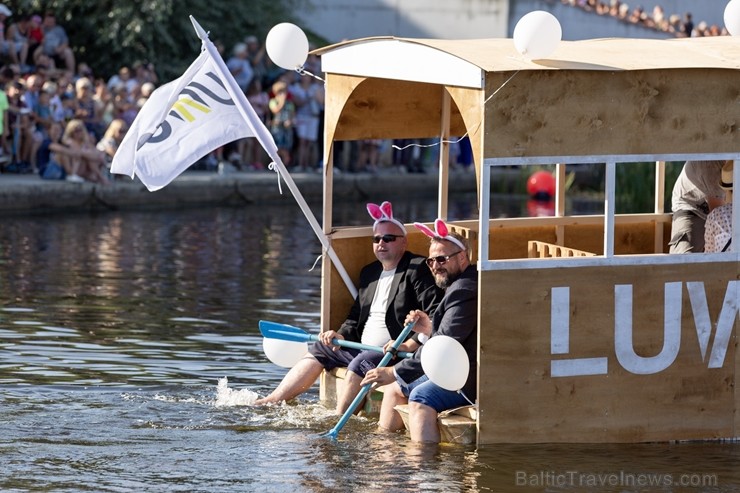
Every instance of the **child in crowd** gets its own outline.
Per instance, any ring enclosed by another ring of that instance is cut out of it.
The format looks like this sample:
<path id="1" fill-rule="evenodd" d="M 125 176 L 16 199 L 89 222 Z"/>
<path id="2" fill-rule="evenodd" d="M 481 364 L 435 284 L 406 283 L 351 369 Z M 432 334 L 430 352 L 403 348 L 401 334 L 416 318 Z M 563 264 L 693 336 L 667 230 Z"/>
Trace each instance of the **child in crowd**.
<path id="1" fill-rule="evenodd" d="M 269 108 L 272 115 L 270 130 L 278 149 L 278 154 L 286 167 L 290 164 L 294 138 L 293 138 L 295 114 L 296 110 L 293 102 L 289 97 L 287 89 L 287 84 L 283 81 L 279 80 L 273 84 L 272 88 L 273 96 L 269 102 Z"/>

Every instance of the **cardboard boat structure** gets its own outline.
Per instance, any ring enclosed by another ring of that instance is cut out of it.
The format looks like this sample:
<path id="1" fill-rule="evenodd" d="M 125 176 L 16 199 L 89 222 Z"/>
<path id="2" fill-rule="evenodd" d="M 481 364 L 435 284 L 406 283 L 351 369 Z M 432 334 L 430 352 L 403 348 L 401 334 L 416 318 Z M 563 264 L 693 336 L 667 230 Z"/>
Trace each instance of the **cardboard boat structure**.
<path id="1" fill-rule="evenodd" d="M 549 59 L 526 60 L 517 52 L 511 39 L 443 40 L 383 37 L 352 40 L 317 50 L 325 77 L 324 194 L 323 229 L 348 275 L 357 283 L 360 268 L 374 258 L 367 244 L 370 227 L 345 227 L 333 224 L 333 143 L 345 140 L 435 138 L 440 140 L 438 217 L 448 219 L 448 138 L 468 134 L 472 145 L 478 193 L 479 216 L 450 222 L 454 229 L 470 238 L 479 274 L 478 404 L 453 420 L 459 430 L 444 436 L 449 440 L 478 443 L 633 442 L 740 439 L 740 390 L 737 386 L 740 265 L 738 252 L 668 255 L 671 214 L 665 210 L 665 162 L 740 159 L 740 41 L 728 36 L 665 40 L 611 39 L 561 42 Z M 556 165 L 555 216 L 548 217 L 494 218 L 489 212 L 497 199 L 490 180 L 497 166 Z M 565 164 L 600 163 L 604 168 L 604 214 L 565 215 Z M 655 207 L 651 213 L 615 214 L 616 169 L 640 162 L 655 162 Z M 333 263 L 326 256 L 323 260 L 321 330 L 339 326 L 353 299 Z M 408 224 L 410 250 L 426 253 L 427 240 Z M 337 379 L 329 374 L 322 377 L 322 399 L 331 401 Z M 740 244 L 740 205 L 733 201 L 733 245 Z M 734 166 L 734 182 L 740 174 Z"/>

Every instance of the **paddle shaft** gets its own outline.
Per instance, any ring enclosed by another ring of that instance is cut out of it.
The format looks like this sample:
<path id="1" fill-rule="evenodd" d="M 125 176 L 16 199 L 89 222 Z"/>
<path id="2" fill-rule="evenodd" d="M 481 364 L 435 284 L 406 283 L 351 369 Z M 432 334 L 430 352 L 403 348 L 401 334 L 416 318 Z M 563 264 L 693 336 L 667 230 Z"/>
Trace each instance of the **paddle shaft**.
<path id="1" fill-rule="evenodd" d="M 335 345 L 360 350 L 366 350 L 381 353 L 383 353 L 383 347 L 370 345 L 342 339 L 334 338 L 330 341 Z M 406 358 L 412 356 L 413 353 L 401 351 L 396 354 L 400 358 Z M 319 342 L 319 337 L 316 335 L 309 334 L 308 339 L 315 342 Z"/>
<path id="2" fill-rule="evenodd" d="M 318 336 L 307 333 L 306 331 L 297 327 L 268 321 L 260 321 L 259 326 L 261 333 L 265 337 L 297 342 L 307 342 L 311 341 L 318 342 L 319 340 Z M 372 351 L 380 353 L 384 352 L 383 347 L 370 345 L 342 339 L 334 338 L 331 342 L 335 345 L 355 349 Z M 413 353 L 401 351 L 397 353 L 397 357 L 402 358 L 410 357 Z"/>
<path id="3" fill-rule="evenodd" d="M 365 384 L 361 389 L 358 394 L 335 426 L 326 435 L 336 439 L 339 432 L 348 421 L 371 388 L 372 384 Z M 413 323 L 409 323 L 404 328 L 400 335 L 391 346 L 395 349 L 403 342 L 411 331 L 414 325 Z M 376 368 L 380 368 L 384 367 L 388 364 L 392 357 L 392 353 L 385 353 L 384 357 L 380 361 Z"/>

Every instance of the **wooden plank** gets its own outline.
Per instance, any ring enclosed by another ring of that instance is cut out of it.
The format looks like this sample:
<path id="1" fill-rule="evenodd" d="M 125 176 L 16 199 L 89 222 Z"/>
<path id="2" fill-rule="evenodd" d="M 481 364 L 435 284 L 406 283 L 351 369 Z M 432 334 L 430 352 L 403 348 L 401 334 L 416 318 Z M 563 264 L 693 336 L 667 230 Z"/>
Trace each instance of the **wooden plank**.
<path id="1" fill-rule="evenodd" d="M 333 233 L 331 243 L 334 249 L 348 274 L 356 285 L 359 283 L 359 275 L 362 267 L 376 260 L 373 253 L 371 240 L 372 232 L 372 227 L 362 227 L 360 228 L 343 228 L 336 231 L 336 237 Z M 329 276 L 323 276 L 322 285 L 322 297 L 331 301 L 327 307 L 322 306 L 322 310 L 327 310 L 322 318 L 322 332 L 331 329 L 337 330 L 345 319 L 351 307 L 353 300 L 337 271 L 330 263 L 326 262 L 326 266 L 329 270 Z M 410 224 L 406 224 L 408 244 L 407 250 L 426 257 L 429 251 L 429 239 Z"/>
<path id="2" fill-rule="evenodd" d="M 596 254 L 584 251 L 544 242 L 536 241 L 528 241 L 528 252 L 529 258 L 542 258 L 565 257 L 572 257 L 595 256 Z"/>
<path id="3" fill-rule="evenodd" d="M 329 372 L 324 371 L 321 375 L 321 382 L 320 399 L 322 404 L 326 407 L 331 409 L 335 409 L 341 393 L 343 389 L 343 382 L 346 376 L 348 370 L 345 368 L 337 368 Z M 382 398 L 386 386 L 381 386 L 373 389 L 369 392 L 361 406 L 357 411 L 363 415 L 370 417 L 379 417 Z"/>
<path id="4" fill-rule="evenodd" d="M 345 99 L 331 100 L 334 121 L 326 117 L 327 124 L 332 121 L 335 128 L 333 139 L 338 140 L 425 138 L 439 137 L 440 128 L 439 124 L 442 113 L 442 100 L 440 96 L 443 86 L 439 85 L 396 80 L 364 78 L 347 76 L 333 76 L 341 79 L 340 83 L 354 89 Z M 466 132 L 459 112 L 453 101 L 450 110 L 450 131 L 452 135 L 461 135 Z"/>
<path id="5" fill-rule="evenodd" d="M 529 270 L 524 283 L 520 271 L 488 271 L 480 273 L 480 347 L 479 392 L 479 443 L 594 442 L 637 442 L 737 437 L 739 429 L 736 414 L 740 404 L 734 378 L 740 368 L 737 355 L 738 318 L 736 313 L 726 354 L 719 368 L 709 368 L 708 363 L 715 337 L 710 337 L 704 358 L 700 349 L 697 325 L 686 282 L 703 282 L 712 332 L 717 330 L 717 322 L 729 282 L 740 279 L 740 268 L 728 269 L 728 263 L 653 266 L 605 267 Z M 632 318 L 620 310 L 620 335 L 625 330 L 621 320 L 633 320 L 632 344 L 636 354 L 645 358 L 661 354 L 664 340 L 664 303 L 666 284 L 680 282 L 680 342 L 676 356 L 665 369 L 646 374 L 637 374 L 617 357 L 615 303 L 617 285 L 632 285 Z M 552 361 L 605 357 L 606 374 L 552 377 Z M 553 288 L 569 288 L 569 302 L 562 313 L 567 321 L 568 345 L 552 346 L 563 338 L 553 335 L 563 324 L 552 325 Z"/>
<path id="6" fill-rule="evenodd" d="M 638 71 L 545 71 L 519 72 L 485 107 L 485 157 L 558 156 L 736 152 L 738 115 L 736 87 L 740 86 L 740 71 L 721 69 L 687 69 L 679 71 L 665 69 Z M 486 94 L 490 94 L 509 77 L 511 73 L 487 73 Z M 698 94 L 695 87 L 703 88 Z"/>

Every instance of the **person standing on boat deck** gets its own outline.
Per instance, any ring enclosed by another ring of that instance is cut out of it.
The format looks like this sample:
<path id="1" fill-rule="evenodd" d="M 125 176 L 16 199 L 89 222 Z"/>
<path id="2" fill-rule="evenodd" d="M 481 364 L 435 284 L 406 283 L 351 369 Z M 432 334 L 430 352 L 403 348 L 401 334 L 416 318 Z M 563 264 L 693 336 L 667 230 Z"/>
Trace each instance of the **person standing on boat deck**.
<path id="1" fill-rule="evenodd" d="M 720 175 L 724 161 L 687 161 L 684 166 L 674 186 L 672 194 L 672 209 L 673 213 L 671 237 L 669 248 L 669 253 L 677 253 L 704 252 L 704 232 L 707 215 L 716 207 L 724 203 L 725 192 L 720 186 Z"/>
<path id="2" fill-rule="evenodd" d="M 477 268 L 469 262 L 469 245 L 463 237 L 454 233 L 448 233 L 446 225 L 439 218 L 435 223 L 435 233 L 424 225 L 414 224 L 428 235 L 432 236 L 427 263 L 434 276 L 437 285 L 446 291 L 433 316 L 418 310 L 410 311 L 405 322 L 416 322 L 414 329 L 419 335 L 419 341 L 423 343 L 430 337 L 444 335 L 452 337 L 461 343 L 467 353 L 470 367 L 467 381 L 459 392 L 447 390 L 430 381 L 422 369 L 421 358 L 424 349 L 423 345 L 409 358 L 403 360 L 393 367 L 376 368 L 368 372 L 361 384 L 389 385 L 384 391 L 378 427 L 385 430 L 394 431 L 404 428 L 402 418 L 395 409 L 396 405 L 409 403 L 409 428 L 412 440 L 418 442 L 440 442 L 440 434 L 437 422 L 437 413 L 446 410 L 474 403 L 477 396 L 477 306 Z"/>
<path id="3" fill-rule="evenodd" d="M 370 215 L 374 220 L 372 246 L 377 260 L 361 269 L 358 294 L 345 321 L 337 331 L 331 330 L 319 334 L 319 342 L 311 346 L 308 354 L 293 367 L 274 391 L 266 397 L 256 401 L 257 405 L 289 400 L 308 390 L 324 370 L 329 371 L 338 367 L 348 368 L 342 391 L 337 403 L 337 414 L 343 414 L 360 390 L 360 383 L 366 372 L 375 367 L 383 357 L 382 353 L 339 347 L 330 342 L 335 338 L 348 340 L 381 347 L 393 338 L 397 338 L 403 329 L 402 320 L 412 310 L 434 311 L 444 292 L 437 287 L 431 273 L 424 264 L 424 257 L 407 251 L 406 229 L 402 223 L 393 217 L 391 202 L 384 202 L 379 206 L 372 204 L 367 205 Z M 413 350 L 419 344 L 409 343 L 404 348 Z"/>
<path id="4" fill-rule="evenodd" d="M 731 244 L 732 234 L 732 214 L 733 180 L 733 161 L 729 160 L 722 166 L 720 186 L 725 190 L 726 196 L 726 203 L 712 210 L 707 218 L 705 232 L 705 253 L 711 253 L 717 252 L 734 251 Z"/>

